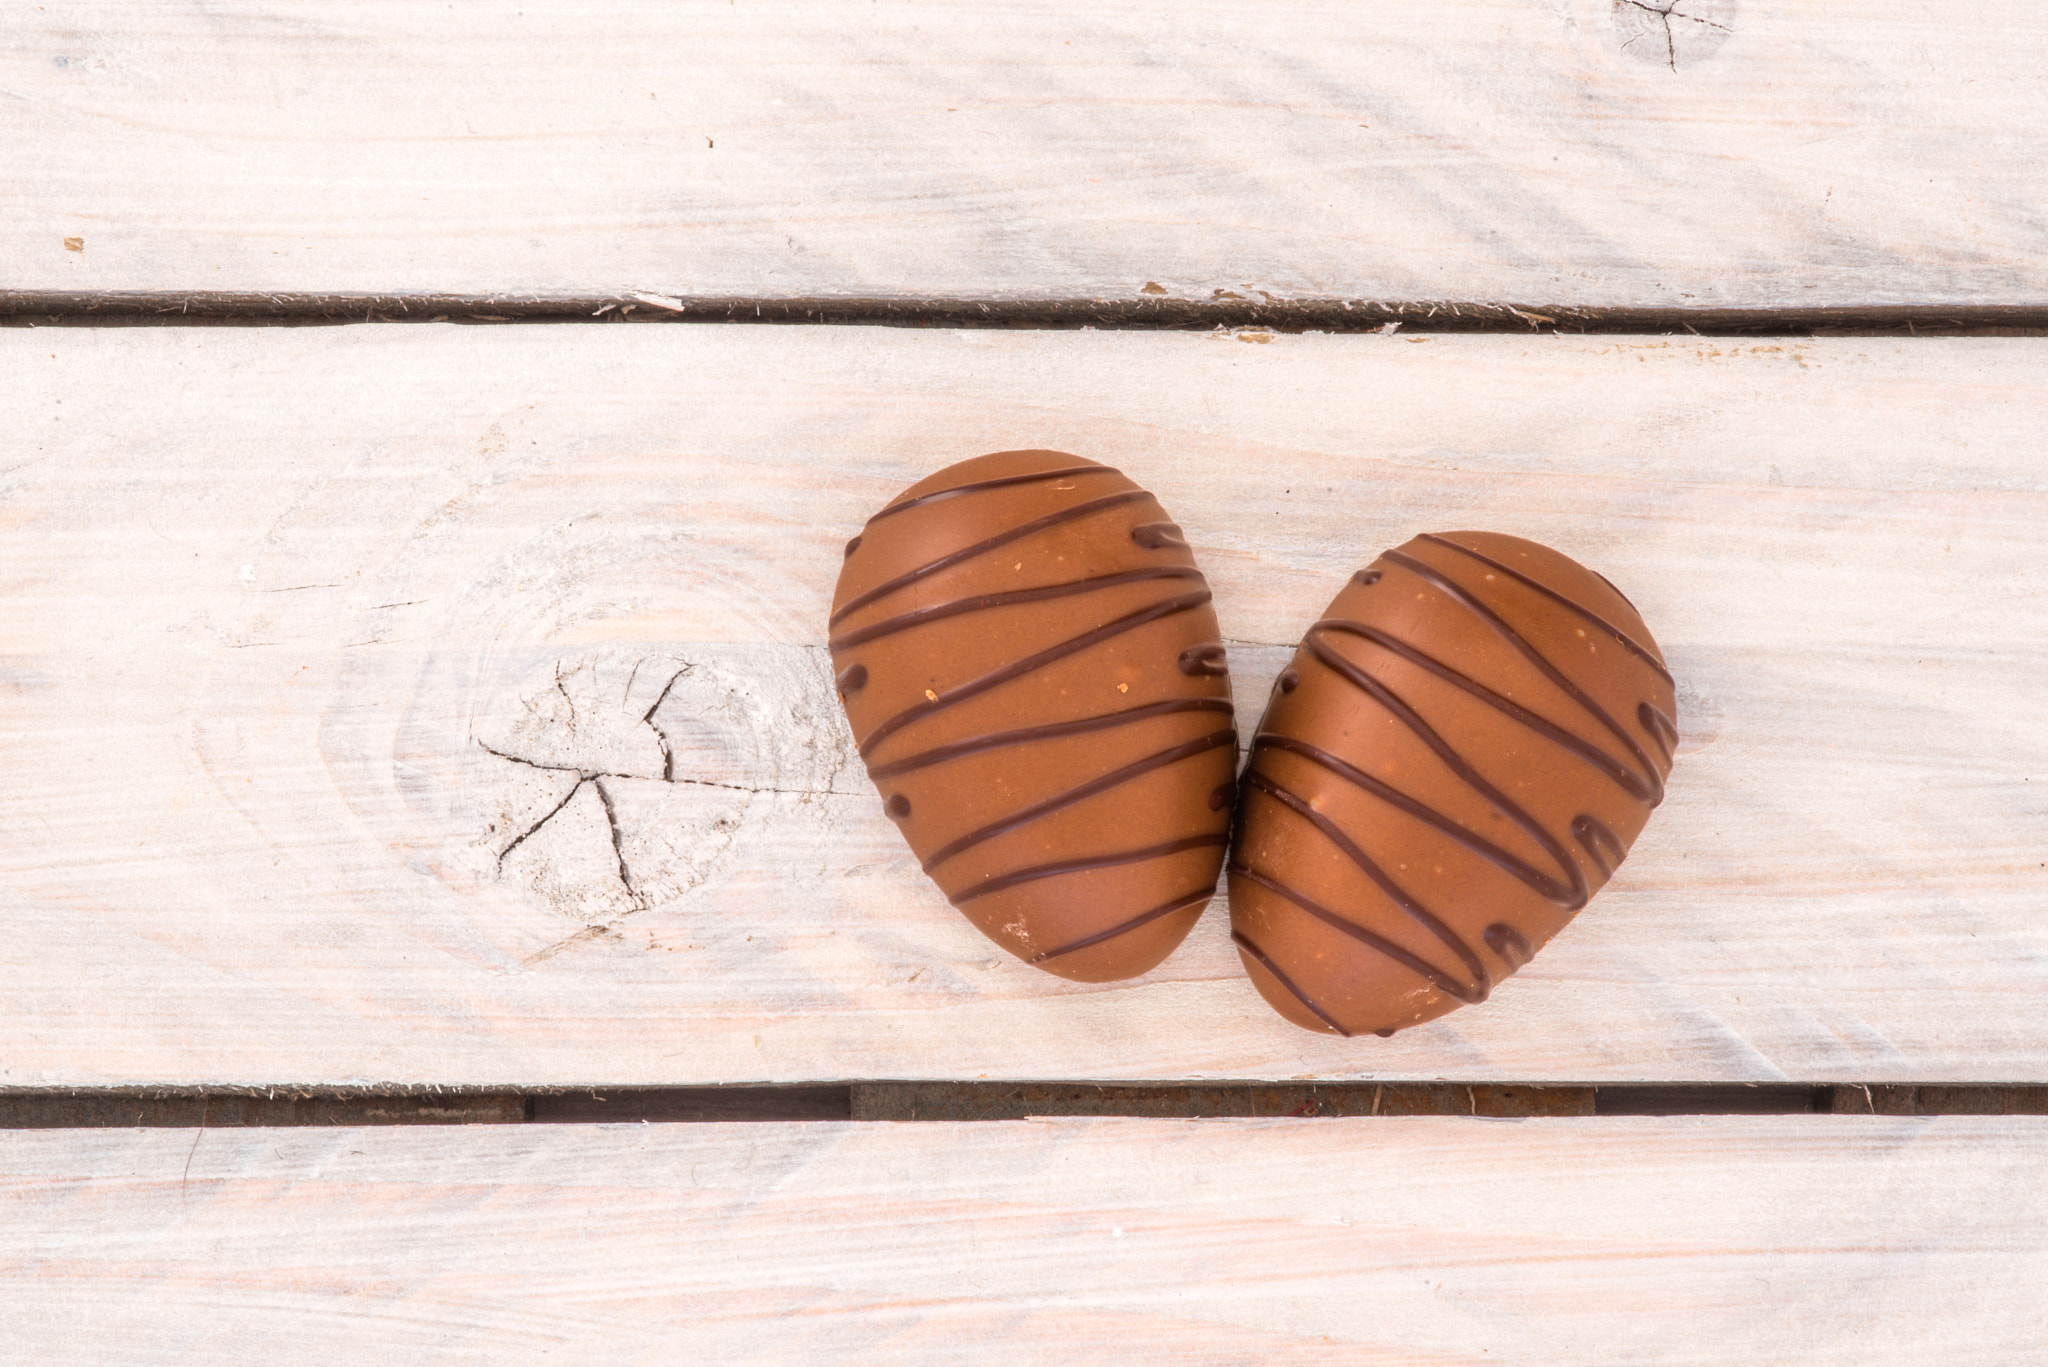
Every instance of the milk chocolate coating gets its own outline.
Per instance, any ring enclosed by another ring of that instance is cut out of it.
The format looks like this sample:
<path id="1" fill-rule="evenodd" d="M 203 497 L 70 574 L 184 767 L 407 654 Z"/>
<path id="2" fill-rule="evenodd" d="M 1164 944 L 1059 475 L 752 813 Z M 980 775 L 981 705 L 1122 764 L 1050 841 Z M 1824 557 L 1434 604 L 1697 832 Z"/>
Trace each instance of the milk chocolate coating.
<path id="1" fill-rule="evenodd" d="M 883 807 L 947 898 L 998 945 L 1048 972 L 1085 982 L 1127 978 L 1154 968 L 1188 933 L 1215 890 L 1232 814 L 1236 747 L 1225 655 L 1209 591 L 1179 530 L 1154 498 L 1117 470 L 1061 452 L 1002 451 L 952 465 L 898 495 L 849 543 L 830 618 L 830 647 L 840 694 Z"/>
<path id="2" fill-rule="evenodd" d="M 1359 572 L 1338 595 L 1277 680 L 1244 776 L 1229 881 L 1234 940 L 1257 989 L 1286 1019 L 1313 1031 L 1386 1034 L 1484 999 L 1494 985 L 1529 961 L 1613 874 L 1663 795 L 1676 741 L 1674 683 L 1640 615 L 1606 580 L 1552 549 L 1508 535 L 1458 532 L 1418 537 Z"/>

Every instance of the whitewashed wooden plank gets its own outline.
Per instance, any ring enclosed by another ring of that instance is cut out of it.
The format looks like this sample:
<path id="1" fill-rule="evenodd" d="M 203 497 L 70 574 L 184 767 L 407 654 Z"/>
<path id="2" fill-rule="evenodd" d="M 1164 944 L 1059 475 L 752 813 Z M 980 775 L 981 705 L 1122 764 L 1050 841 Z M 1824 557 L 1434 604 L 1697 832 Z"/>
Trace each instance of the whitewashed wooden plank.
<path id="1" fill-rule="evenodd" d="M 2036 450 L 2048 409 L 2048 343 L 2019 339 L 1771 343 L 778 329 L 414 329 L 0 333 L 9 407 L 0 417 L 0 736 L 4 1085 L 411 1082 L 515 1085 L 931 1078 L 1435 1077 L 1476 1080 L 2034 1081 L 2046 1076 L 2048 724 L 2048 482 Z M 1644 608 L 1679 677 L 1684 751 L 1667 801 L 1617 880 L 1563 938 L 1484 1006 L 1382 1042 L 1315 1038 L 1273 1017 L 1242 978 L 1219 905 L 1161 970 L 1126 985 L 1063 984 L 1009 959 L 976 935 L 921 876 L 851 755 L 820 642 L 843 539 L 900 487 L 967 453 L 1042 443 L 1133 471 L 1188 528 L 1215 589 L 1247 731 L 1293 641 L 1355 565 L 1420 530 L 1481 526 L 1546 540 L 1608 573 Z M 646 707 L 682 671 L 662 714 L 682 782 L 620 782 L 622 885 L 602 810 L 585 792 L 499 866 L 497 856 L 569 787 L 482 748 L 623 773 L 660 773 Z"/>
<path id="2" fill-rule="evenodd" d="M 0 1136 L 0 1276 L 13 1352 L 26 1361 L 472 1363 L 571 1356 L 625 1362 L 815 1363 L 1106 1362 L 1841 1364 L 2025 1364 L 2047 1362 L 2048 1123 L 2036 1118 L 1773 1118 L 1633 1120 L 1024 1121 L 992 1124 L 558 1127 L 434 1130 L 49 1132 Z"/>
<path id="3" fill-rule="evenodd" d="M 2039 167 L 2048 156 L 2048 14 L 1988 0 L 1817 0 L 1792 7 L 1727 0 L 1518 0 L 1231 3 L 1219 0 L 826 3 L 822 0 L 564 3 L 65 3 L 14 9 L 0 51 L 0 254 L 7 288 L 40 290 L 313 291 L 784 296 L 1173 297 L 1452 299 L 1609 307 L 2037 303 L 2048 299 Z"/>

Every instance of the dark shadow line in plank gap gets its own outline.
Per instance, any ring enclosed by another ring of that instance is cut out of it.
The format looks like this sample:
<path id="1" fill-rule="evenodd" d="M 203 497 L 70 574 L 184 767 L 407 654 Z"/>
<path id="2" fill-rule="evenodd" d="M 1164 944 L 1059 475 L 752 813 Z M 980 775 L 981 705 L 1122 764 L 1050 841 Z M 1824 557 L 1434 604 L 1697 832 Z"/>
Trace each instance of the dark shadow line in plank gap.
<path id="1" fill-rule="evenodd" d="M 1637 334 L 1723 336 L 1891 335 L 2048 335 L 2048 303 L 1803 307 L 1593 307 L 1444 300 L 1087 298 L 1005 299 L 823 296 L 761 298 L 594 295 L 0 291 L 0 326 L 322 326 L 372 322 L 524 323 L 729 322 L 783 325 L 869 325 L 948 328 L 1320 331 L 1324 332 Z"/>
<path id="2" fill-rule="evenodd" d="M 114 1128 L 205 1128 L 556 1123 L 667 1123 L 842 1121 L 990 1121 L 1042 1116 L 1144 1117 L 1172 1119 L 1379 1116 L 1470 1116 L 1494 1118 L 1790 1114 L 1933 1115 L 2048 1115 L 2048 1084 L 1783 1083 L 1633 1083 L 1629 1084 L 1249 1081 L 1212 1083 L 875 1081 L 825 1084 L 529 1089 L 451 1088 L 145 1088 L 0 1090 L 0 1130 Z"/>

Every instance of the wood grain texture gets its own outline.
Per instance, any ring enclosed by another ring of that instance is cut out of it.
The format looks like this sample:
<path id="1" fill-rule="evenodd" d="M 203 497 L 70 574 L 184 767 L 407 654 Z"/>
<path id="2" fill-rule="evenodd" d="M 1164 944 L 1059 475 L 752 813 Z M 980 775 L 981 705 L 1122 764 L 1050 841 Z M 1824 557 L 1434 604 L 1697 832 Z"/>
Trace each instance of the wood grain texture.
<path id="1" fill-rule="evenodd" d="M 1024 298 L 1358 298 L 1622 307 L 2048 302 L 2048 247 L 2037 171 L 2048 153 L 2048 14 L 1985 0 L 1823 0 L 1791 7 L 1746 0 L 1508 0 L 1239 4 L 1215 0 L 975 3 L 476 3 L 68 3 L 17 9 L 0 52 L 1 286 L 41 290 L 301 291 Z"/>
<path id="2" fill-rule="evenodd" d="M 539 1127 L 428 1131 L 149 1131 L 0 1135 L 0 1274 L 12 1350 L 25 1361 L 490 1363 L 565 1355 L 622 1362 L 863 1363 L 1048 1362 L 1330 1363 L 1991 1364 L 2048 1362 L 2048 1316 L 2036 1291 L 2048 1274 L 2048 1122 L 2026 1118 L 1770 1118 L 1671 1120 L 1034 1121 L 985 1124 Z"/>
<path id="3" fill-rule="evenodd" d="M 1728 342 L 660 328 L 491 330 L 419 327 L 325 331 L 12 331 L 0 337 L 0 766 L 2 1085 L 425 1083 L 528 1086 L 914 1078 L 1432 1078 L 1489 1081 L 2034 1081 L 2046 1077 L 2048 730 L 2039 687 L 2048 658 L 2048 483 L 2037 454 L 2048 406 L 2048 346 L 2021 340 Z M 1540 959 L 1478 1008 L 1385 1041 L 1319 1040 L 1273 1017 L 1240 973 L 1219 904 L 1160 970 L 1126 985 L 1063 984 L 996 954 L 921 877 L 853 757 L 822 641 L 844 539 L 900 488 L 964 454 L 1028 445 L 1070 450 L 1132 471 L 1187 531 L 1213 587 L 1246 729 L 1298 635 L 1348 572 L 1420 530 L 1481 527 L 1545 541 L 1611 578 L 1643 609 L 1678 676 L 1682 746 L 1668 798 L 1613 884 Z"/>

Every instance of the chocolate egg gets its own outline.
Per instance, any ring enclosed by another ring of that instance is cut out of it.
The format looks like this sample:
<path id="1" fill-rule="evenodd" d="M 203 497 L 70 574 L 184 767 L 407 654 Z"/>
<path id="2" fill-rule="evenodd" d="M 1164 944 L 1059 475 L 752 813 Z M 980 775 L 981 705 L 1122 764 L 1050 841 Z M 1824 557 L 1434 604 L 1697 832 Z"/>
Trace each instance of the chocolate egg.
<path id="1" fill-rule="evenodd" d="M 1288 1020 L 1314 1031 L 1387 1034 L 1486 998 L 1493 986 L 1528 962 L 1613 874 L 1662 797 L 1676 742 L 1674 681 L 1638 612 L 1608 581 L 1554 550 L 1508 535 L 1459 532 L 1419 536 L 1356 574 L 1313 627 L 1276 683 L 1244 774 L 1229 881 L 1234 941 L 1259 992 Z"/>
<path id="2" fill-rule="evenodd" d="M 1030 449 L 982 456 L 950 466 L 898 495 L 849 542 L 830 617 L 830 648 L 839 691 L 881 805 L 947 898 L 994 942 L 1042 970 L 1081 981 L 1117 980 L 1150 970 L 1184 938 L 1215 891 L 1233 807 L 1236 746 L 1225 654 L 1207 586 L 1181 534 L 1154 497 L 1116 469 L 1063 453 Z"/>

